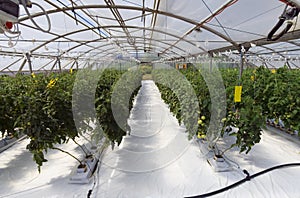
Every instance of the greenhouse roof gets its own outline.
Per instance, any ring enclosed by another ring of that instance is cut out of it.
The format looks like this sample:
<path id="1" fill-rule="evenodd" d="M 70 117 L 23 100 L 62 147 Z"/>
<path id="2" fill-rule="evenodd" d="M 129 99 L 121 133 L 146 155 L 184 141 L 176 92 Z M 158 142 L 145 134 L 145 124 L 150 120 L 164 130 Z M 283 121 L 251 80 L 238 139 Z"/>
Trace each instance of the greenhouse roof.
<path id="1" fill-rule="evenodd" d="M 278 39 L 267 39 L 270 32 L 279 20 L 280 15 L 289 19 L 285 11 L 292 8 L 282 1 L 276 0 L 263 1 L 257 0 L 216 0 L 212 1 L 206 0 L 197 1 L 189 0 L 184 1 L 178 0 L 101 0 L 97 1 L 89 0 L 54 0 L 34 1 L 31 9 L 21 5 L 18 20 L 9 31 L 3 27 L 6 31 L 0 35 L 0 72 L 35 70 L 36 71 L 51 70 L 57 68 L 70 68 L 77 64 L 82 67 L 88 62 L 118 60 L 122 59 L 139 62 L 150 61 L 185 61 L 189 58 L 206 55 L 227 57 L 239 62 L 241 52 L 245 54 L 246 60 L 257 65 L 263 64 L 268 67 L 276 67 L 286 65 L 292 68 L 299 67 L 300 55 L 300 32 L 297 17 L 298 12 L 289 20 L 285 20 L 280 29 L 275 32 L 275 36 L 286 27 L 290 25 L 288 32 Z M 2 14 L 0 12 L 0 20 L 5 24 Z"/>

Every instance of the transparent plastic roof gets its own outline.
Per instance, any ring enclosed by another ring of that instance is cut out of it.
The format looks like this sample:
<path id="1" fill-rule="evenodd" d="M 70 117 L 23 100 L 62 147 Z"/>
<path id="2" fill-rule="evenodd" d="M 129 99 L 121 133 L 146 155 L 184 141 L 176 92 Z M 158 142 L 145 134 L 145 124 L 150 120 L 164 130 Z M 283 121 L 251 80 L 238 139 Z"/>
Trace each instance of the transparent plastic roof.
<path id="1" fill-rule="evenodd" d="M 199 1 L 191 0 L 97 0 L 56 0 L 52 1 L 48 0 L 39 1 L 32 0 L 32 8 L 26 8 L 20 5 L 20 11 L 18 20 L 10 31 L 20 31 L 19 35 L 6 33 L 0 34 L 0 72 L 30 70 L 48 70 L 55 69 L 59 60 L 60 66 L 65 68 L 72 67 L 76 64 L 82 67 L 78 62 L 84 62 L 123 59 L 139 62 L 147 61 L 166 61 L 185 60 L 190 57 L 195 57 L 204 55 L 229 57 L 236 62 L 240 58 L 239 53 L 244 49 L 246 61 L 259 65 L 263 64 L 268 67 L 279 67 L 287 64 L 292 68 L 299 67 L 300 49 L 300 39 L 299 23 L 296 16 L 291 19 L 292 25 L 288 32 L 276 41 L 267 40 L 268 34 L 276 24 L 286 8 L 286 4 L 278 0 L 263 1 L 259 0 L 203 0 Z M 278 33 L 286 26 L 287 21 L 285 21 Z M 31 68 L 26 65 L 31 61 Z"/>

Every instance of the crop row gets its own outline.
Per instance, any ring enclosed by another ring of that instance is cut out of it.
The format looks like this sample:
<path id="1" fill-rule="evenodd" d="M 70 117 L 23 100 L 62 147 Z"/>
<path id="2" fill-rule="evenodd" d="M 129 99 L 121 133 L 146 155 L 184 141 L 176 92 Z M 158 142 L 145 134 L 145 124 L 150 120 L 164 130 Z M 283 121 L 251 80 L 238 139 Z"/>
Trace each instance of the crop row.
<path id="1" fill-rule="evenodd" d="M 142 74 L 138 71 L 125 72 L 112 69 L 104 70 L 80 70 L 76 72 L 56 73 L 48 75 L 43 74 L 19 75 L 13 77 L 5 76 L 0 76 L 0 130 L 2 134 L 7 133 L 14 134 L 16 137 L 20 132 L 27 135 L 30 139 L 27 149 L 33 153 L 33 157 L 37 164 L 39 169 L 46 160 L 44 154 L 49 149 L 55 149 L 57 144 L 61 144 L 66 143 L 70 140 L 76 142 L 76 138 L 87 131 L 92 131 L 92 135 L 99 139 L 105 135 L 112 143 L 120 143 L 123 137 L 130 128 L 125 121 L 128 117 L 134 95 L 136 94 L 140 85 Z M 114 120 L 112 105 L 120 105 L 114 109 L 125 119 Z M 114 101 L 112 100 L 112 96 L 115 92 Z M 95 126 L 91 125 L 93 122 Z"/>
<path id="2" fill-rule="evenodd" d="M 184 123 L 186 127 L 190 137 L 197 136 L 206 138 L 212 143 L 216 142 L 219 137 L 223 135 L 225 126 L 234 126 L 238 128 L 238 132 L 233 132 L 230 134 L 236 136 L 236 143 L 231 146 L 240 146 L 240 151 L 248 153 L 255 144 L 260 142 L 262 129 L 265 125 L 268 118 L 273 118 L 277 123 L 279 119 L 283 121 L 286 129 L 292 131 L 299 131 L 300 127 L 300 101 L 299 97 L 300 93 L 300 74 L 299 70 L 291 70 L 285 67 L 275 70 L 271 70 L 263 67 L 255 68 L 249 68 L 243 71 L 243 75 L 239 78 L 239 69 L 226 69 L 208 68 L 206 65 L 196 64 L 186 70 L 181 70 L 181 77 L 176 70 L 168 69 L 154 70 L 153 73 L 154 78 L 161 92 L 162 97 L 169 106 L 170 109 L 179 121 Z M 236 86 L 242 86 L 241 101 L 234 101 Z M 186 79 L 195 92 L 197 102 L 187 87 Z"/>

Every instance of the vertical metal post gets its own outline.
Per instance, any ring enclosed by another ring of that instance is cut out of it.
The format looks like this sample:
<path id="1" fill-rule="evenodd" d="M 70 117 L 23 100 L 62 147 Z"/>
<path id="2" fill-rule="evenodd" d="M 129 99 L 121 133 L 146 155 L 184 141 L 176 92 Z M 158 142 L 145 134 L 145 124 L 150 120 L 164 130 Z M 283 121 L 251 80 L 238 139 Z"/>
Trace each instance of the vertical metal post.
<path id="1" fill-rule="evenodd" d="M 25 56 L 23 59 L 23 62 L 22 62 L 18 71 L 17 74 L 20 74 L 22 72 L 23 68 L 27 61 L 27 59 Z"/>
<path id="2" fill-rule="evenodd" d="M 79 61 L 75 60 L 76 64 L 76 70 L 78 70 L 79 66 L 78 62 Z"/>
<path id="3" fill-rule="evenodd" d="M 57 58 L 56 60 L 51 68 L 49 72 L 53 72 L 53 70 L 55 66 L 57 63 Z"/>
<path id="4" fill-rule="evenodd" d="M 240 83 L 239 81 L 240 84 L 241 80 L 243 72 L 244 64 L 244 59 L 245 49 L 242 45 L 240 51 L 240 66 L 239 79 Z"/>
<path id="5" fill-rule="evenodd" d="M 286 58 L 286 63 L 285 64 L 289 67 L 287 68 L 291 69 L 291 67 L 289 62 Z"/>
<path id="6" fill-rule="evenodd" d="M 62 71 L 61 66 L 61 62 L 59 57 L 57 57 L 57 62 L 59 69 L 60 74 Z"/>
<path id="7" fill-rule="evenodd" d="M 31 57 L 29 53 L 27 53 L 25 54 L 28 64 L 30 73 L 33 73 L 32 66 Z"/>

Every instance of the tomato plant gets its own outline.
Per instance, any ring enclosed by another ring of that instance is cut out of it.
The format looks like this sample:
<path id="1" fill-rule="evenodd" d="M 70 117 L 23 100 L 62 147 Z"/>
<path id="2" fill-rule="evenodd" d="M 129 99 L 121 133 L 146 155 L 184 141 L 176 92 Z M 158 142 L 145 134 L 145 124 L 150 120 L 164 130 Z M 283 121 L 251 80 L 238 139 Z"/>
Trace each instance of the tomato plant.
<path id="1" fill-rule="evenodd" d="M 76 77 L 76 72 L 56 73 L 48 75 L 42 74 L 22 75 L 18 75 L 14 77 L 4 76 L 0 76 L 0 95 L 1 93 L 0 102 L 0 130 L 3 132 L 7 131 L 16 135 L 15 128 L 17 127 L 31 139 L 26 148 L 33 154 L 33 158 L 38 165 L 38 170 L 46 160 L 44 154 L 49 149 L 57 149 L 75 157 L 71 154 L 58 148 L 56 144 L 61 144 L 66 143 L 71 140 L 77 143 L 75 139 L 89 127 L 88 123 L 92 118 L 90 110 L 96 106 L 97 115 L 102 127 L 109 140 L 113 141 L 121 142 L 122 136 L 126 134 L 119 126 L 116 122 L 111 109 L 111 94 L 115 84 L 125 72 L 112 69 L 108 69 L 104 71 L 102 76 L 97 76 L 97 72 L 92 72 L 96 75 L 86 75 L 84 79 L 80 79 L 77 83 L 82 84 L 73 96 L 73 88 Z M 93 88 L 88 86 L 89 78 L 99 78 L 98 84 L 96 92 L 96 96 L 89 96 L 93 98 L 92 106 L 83 100 L 77 104 L 88 106 L 74 106 L 72 109 L 72 96 L 85 99 L 82 94 L 87 94 L 92 93 L 85 90 Z M 129 107 L 132 107 L 133 96 L 137 93 L 141 80 L 142 73 L 138 71 L 125 79 L 131 79 L 135 74 L 135 79 L 128 88 L 130 81 L 126 82 L 121 89 L 123 93 L 127 93 L 129 89 L 133 89 L 133 95 L 129 95 L 130 103 Z M 73 113 L 74 111 L 81 114 L 83 119 L 76 126 Z M 130 114 L 124 115 L 123 124 L 127 127 L 125 122 Z M 119 104 L 128 103 L 119 96 Z M 83 109 L 88 109 L 85 111 L 79 111 Z"/>

